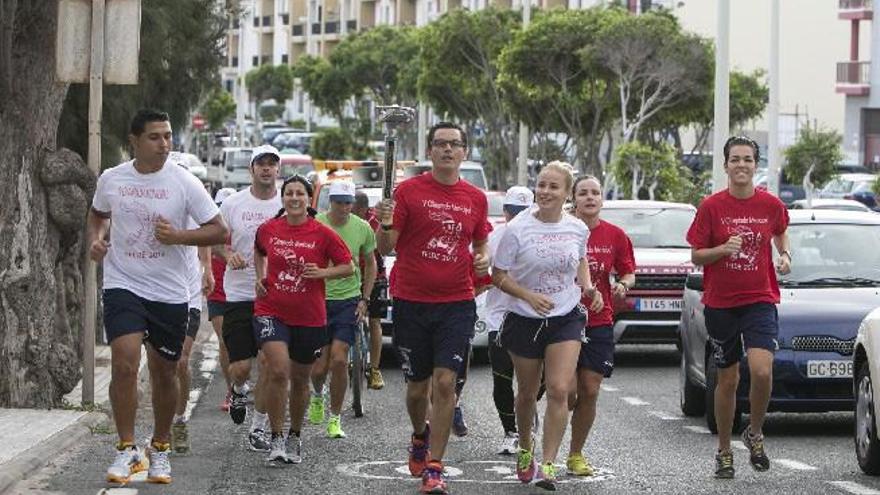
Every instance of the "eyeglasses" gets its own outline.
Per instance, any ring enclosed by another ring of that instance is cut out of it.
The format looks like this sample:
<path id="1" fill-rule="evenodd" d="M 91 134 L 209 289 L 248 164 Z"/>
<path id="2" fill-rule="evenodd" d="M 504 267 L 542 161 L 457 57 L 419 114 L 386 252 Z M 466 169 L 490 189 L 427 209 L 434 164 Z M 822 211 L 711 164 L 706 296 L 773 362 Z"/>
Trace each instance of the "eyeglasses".
<path id="1" fill-rule="evenodd" d="M 463 148 L 467 145 L 463 141 L 457 140 L 453 140 L 435 139 L 431 141 L 431 147 L 444 148 L 448 145 L 454 149 L 457 148 Z"/>

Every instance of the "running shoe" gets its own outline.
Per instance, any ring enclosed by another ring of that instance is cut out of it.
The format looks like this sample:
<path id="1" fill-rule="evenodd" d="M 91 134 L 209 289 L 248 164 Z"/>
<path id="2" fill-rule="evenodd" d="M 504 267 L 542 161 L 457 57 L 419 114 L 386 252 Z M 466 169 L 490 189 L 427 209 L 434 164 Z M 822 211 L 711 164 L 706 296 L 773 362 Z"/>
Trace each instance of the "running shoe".
<path id="1" fill-rule="evenodd" d="M 454 412 L 452 428 L 453 433 L 458 437 L 462 437 L 467 435 L 468 431 L 468 427 L 464 419 L 463 414 L 462 407 L 457 405 L 454 409 Z"/>
<path id="2" fill-rule="evenodd" d="M 341 429 L 341 419 L 340 415 L 335 415 L 331 414 L 328 421 L 327 428 L 327 437 L 336 439 L 341 438 L 345 438 L 346 436 L 345 432 Z"/>
<path id="3" fill-rule="evenodd" d="M 728 479 L 733 478 L 735 473 L 733 456 L 732 452 L 730 449 L 717 452 L 715 458 L 716 467 L 715 472 L 715 477 L 718 478 Z"/>
<path id="4" fill-rule="evenodd" d="M 220 409 L 224 412 L 229 412 L 231 405 L 231 391 L 228 390 L 223 400 L 220 405 Z"/>
<path id="5" fill-rule="evenodd" d="M 233 389 L 231 392 L 231 403 L 229 411 L 231 418 L 235 424 L 241 424 L 245 421 L 247 414 L 247 393 L 243 389 L 239 394 Z"/>
<path id="6" fill-rule="evenodd" d="M 380 370 L 376 367 L 369 367 L 367 376 L 368 380 L 368 388 L 374 390 L 381 390 L 384 386 L 384 380 Z"/>
<path id="7" fill-rule="evenodd" d="M 426 466 L 430 453 L 429 448 L 430 428 L 427 424 L 424 433 L 424 440 L 418 439 L 414 433 L 411 437 L 411 445 L 409 449 L 409 457 L 408 464 L 411 475 L 415 477 L 421 476 Z"/>
<path id="8" fill-rule="evenodd" d="M 261 429 L 255 429 L 249 433 L 248 439 L 249 449 L 256 452 L 270 452 L 271 447 L 267 432 Z"/>
<path id="9" fill-rule="evenodd" d="M 325 410 L 324 395 L 316 395 L 312 394 L 311 397 L 308 409 L 308 416 L 310 424 L 319 425 L 324 422 Z"/>
<path id="10" fill-rule="evenodd" d="M 763 434 L 756 436 L 751 436 L 751 429 L 750 426 L 743 430 L 742 437 L 742 441 L 749 450 L 750 454 L 750 462 L 754 470 L 761 472 L 769 470 L 770 466 L 770 461 L 764 449 Z"/>
<path id="11" fill-rule="evenodd" d="M 537 480 L 535 485 L 545 490 L 552 491 L 556 490 L 557 477 L 556 468 L 552 462 L 546 462 L 541 465 L 537 473 Z"/>
<path id="12" fill-rule="evenodd" d="M 171 467 L 169 457 L 171 450 L 170 444 L 161 444 L 153 443 L 148 450 L 149 465 L 147 481 L 151 483 L 168 484 L 172 482 L 171 471 Z"/>
<path id="13" fill-rule="evenodd" d="M 266 460 L 272 465 L 296 464 L 301 462 L 301 440 L 295 436 L 295 452 L 290 452 L 291 444 L 290 438 L 283 435 L 278 435 L 271 438 L 271 445 L 269 454 Z"/>
<path id="14" fill-rule="evenodd" d="M 180 422 L 172 424 L 172 435 L 171 439 L 172 449 L 176 454 L 180 454 L 182 455 L 189 454 L 190 450 L 190 445 L 189 441 L 187 424 L 184 422 Z"/>
<path id="15" fill-rule="evenodd" d="M 519 448 L 517 454 L 516 474 L 519 480 L 523 483 L 529 483 L 534 479 L 536 467 L 532 452 L 529 450 Z"/>
<path id="16" fill-rule="evenodd" d="M 294 435 L 288 435 L 286 438 L 286 448 L 289 461 L 294 464 L 298 464 L 302 462 L 303 458 L 302 445 L 301 437 Z"/>
<path id="17" fill-rule="evenodd" d="M 568 456 L 566 465 L 569 474 L 577 476 L 582 476 L 586 477 L 593 476 L 594 471 L 588 460 L 580 453 L 573 453 Z"/>
<path id="18" fill-rule="evenodd" d="M 514 432 L 506 432 L 501 442 L 499 451 L 497 453 L 500 455 L 515 455 L 517 452 L 519 444 L 518 438 L 518 433 Z"/>
<path id="19" fill-rule="evenodd" d="M 444 469 L 441 462 L 437 461 L 432 461 L 427 463 L 422 473 L 422 483 L 420 492 L 424 494 L 438 494 L 443 495 L 448 494 L 445 478 Z"/>
<path id="20" fill-rule="evenodd" d="M 142 452 L 134 445 L 126 445 L 121 447 L 117 446 L 117 453 L 113 463 L 109 467 L 107 471 L 106 478 L 107 482 L 124 484 L 128 482 L 131 476 L 147 469 L 147 464 Z"/>

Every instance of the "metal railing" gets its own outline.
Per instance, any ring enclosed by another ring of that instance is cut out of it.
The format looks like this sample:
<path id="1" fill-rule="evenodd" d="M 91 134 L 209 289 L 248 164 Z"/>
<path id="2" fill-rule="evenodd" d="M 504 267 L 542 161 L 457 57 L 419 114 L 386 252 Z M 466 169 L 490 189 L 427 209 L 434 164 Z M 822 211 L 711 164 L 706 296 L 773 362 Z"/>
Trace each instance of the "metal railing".
<path id="1" fill-rule="evenodd" d="M 864 62 L 858 61 L 856 62 L 837 62 L 837 84 L 870 85 L 870 62 Z"/>

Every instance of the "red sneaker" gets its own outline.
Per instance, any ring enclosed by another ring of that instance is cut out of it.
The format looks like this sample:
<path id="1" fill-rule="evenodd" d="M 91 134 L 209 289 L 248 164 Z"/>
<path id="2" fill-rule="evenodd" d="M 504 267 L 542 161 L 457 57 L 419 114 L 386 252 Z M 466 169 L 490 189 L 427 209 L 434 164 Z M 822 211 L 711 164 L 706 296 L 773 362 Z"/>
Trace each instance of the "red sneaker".
<path id="1" fill-rule="evenodd" d="M 411 446 L 409 449 L 409 459 L 408 464 L 411 475 L 415 477 L 422 476 L 424 470 L 429 459 L 430 454 L 429 447 L 430 427 L 426 425 L 424 435 L 424 440 L 418 439 L 414 433 L 411 437 Z"/>
<path id="2" fill-rule="evenodd" d="M 444 495 L 448 494 L 443 467 L 441 462 L 437 461 L 432 461 L 427 463 L 422 475 L 422 483 L 420 491 L 424 494 L 431 494 Z"/>

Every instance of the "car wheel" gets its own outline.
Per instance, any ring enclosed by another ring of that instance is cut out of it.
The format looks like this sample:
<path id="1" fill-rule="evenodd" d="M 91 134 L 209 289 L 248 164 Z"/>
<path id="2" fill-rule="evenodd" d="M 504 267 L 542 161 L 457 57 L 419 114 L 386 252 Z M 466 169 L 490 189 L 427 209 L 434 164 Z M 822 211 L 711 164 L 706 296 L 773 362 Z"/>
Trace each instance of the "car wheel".
<path id="1" fill-rule="evenodd" d="M 692 383 L 687 373 L 687 364 L 685 354 L 681 352 L 679 380 L 680 390 L 680 406 L 682 413 L 688 416 L 700 416 L 705 414 L 706 404 L 706 394 L 700 387 Z"/>
<path id="2" fill-rule="evenodd" d="M 707 356 L 705 370 L 706 378 L 705 403 L 705 414 L 707 426 L 711 433 L 718 434 L 718 429 L 715 416 L 715 405 L 714 394 L 717 381 L 717 369 L 714 361 L 711 356 Z M 732 429 L 732 433 L 736 433 L 740 430 L 742 423 L 742 412 L 737 408 L 734 413 Z"/>
<path id="3" fill-rule="evenodd" d="M 868 363 L 864 361 L 858 369 L 856 379 L 855 430 L 854 439 L 857 458 L 861 470 L 867 474 L 874 475 L 880 474 L 880 441 L 878 437 L 873 395 L 872 382 Z"/>

